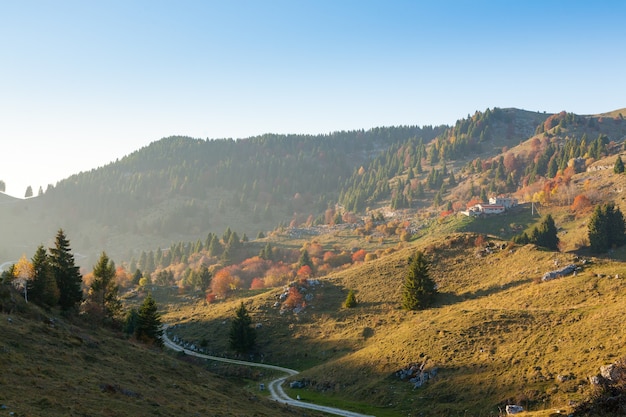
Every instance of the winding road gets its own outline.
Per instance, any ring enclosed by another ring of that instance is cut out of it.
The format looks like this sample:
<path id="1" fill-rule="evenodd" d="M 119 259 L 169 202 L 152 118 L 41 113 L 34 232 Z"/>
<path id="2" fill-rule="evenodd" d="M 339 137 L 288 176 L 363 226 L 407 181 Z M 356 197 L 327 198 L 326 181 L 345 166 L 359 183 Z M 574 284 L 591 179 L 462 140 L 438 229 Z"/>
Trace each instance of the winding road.
<path id="1" fill-rule="evenodd" d="M 162 339 L 165 347 L 169 348 L 176 351 L 183 352 L 188 355 L 210 360 L 247 366 L 269 369 L 288 374 L 280 378 L 273 380 L 268 384 L 268 389 L 272 400 L 292 406 L 297 407 L 310 409 L 330 414 L 347 417 L 375 417 L 368 415 L 362 414 L 336 408 L 308 403 L 293 399 L 286 394 L 282 387 L 283 382 L 289 377 L 300 373 L 295 370 L 278 366 L 253 362 L 217 357 L 199 353 L 183 348 L 172 341 L 168 336 L 166 331 L 168 326 L 164 326 Z"/>

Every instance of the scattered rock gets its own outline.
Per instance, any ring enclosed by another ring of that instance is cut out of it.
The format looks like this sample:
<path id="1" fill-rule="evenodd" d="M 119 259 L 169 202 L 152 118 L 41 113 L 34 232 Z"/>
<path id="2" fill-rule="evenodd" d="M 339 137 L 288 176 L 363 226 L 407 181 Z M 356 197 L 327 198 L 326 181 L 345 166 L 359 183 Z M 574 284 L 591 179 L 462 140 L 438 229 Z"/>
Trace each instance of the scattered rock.
<path id="1" fill-rule="evenodd" d="M 601 376 L 597 375 L 594 375 L 589 377 L 589 381 L 591 385 L 599 385 L 602 383 Z"/>
<path id="2" fill-rule="evenodd" d="M 558 381 L 562 383 L 567 381 L 571 379 L 572 379 L 571 375 L 562 375 L 560 374 L 556 377 Z"/>
<path id="3" fill-rule="evenodd" d="M 297 380 L 295 381 L 291 381 L 290 384 L 290 388 L 295 389 L 300 389 L 305 387 L 306 385 L 305 381 L 301 380 Z"/>
<path id="4" fill-rule="evenodd" d="M 508 416 L 509 415 L 516 414 L 520 413 L 524 411 L 523 407 L 518 405 L 506 405 L 505 410 Z"/>
<path id="5" fill-rule="evenodd" d="M 395 375 L 402 380 L 408 380 L 409 383 L 413 384 L 414 389 L 420 388 L 422 386 L 431 379 L 437 376 L 438 368 L 434 367 L 429 370 L 426 370 L 426 359 L 422 364 L 412 363 L 406 367 L 395 372 Z"/>
<path id="6" fill-rule="evenodd" d="M 616 382 L 620 379 L 621 369 L 614 364 L 605 365 L 600 367 L 600 374 L 603 378 L 612 383 Z"/>
<path id="7" fill-rule="evenodd" d="M 571 274 L 575 272 L 577 268 L 575 264 L 570 264 L 560 269 L 552 271 L 547 272 L 543 275 L 541 279 L 543 282 L 552 280 L 561 277 Z"/>

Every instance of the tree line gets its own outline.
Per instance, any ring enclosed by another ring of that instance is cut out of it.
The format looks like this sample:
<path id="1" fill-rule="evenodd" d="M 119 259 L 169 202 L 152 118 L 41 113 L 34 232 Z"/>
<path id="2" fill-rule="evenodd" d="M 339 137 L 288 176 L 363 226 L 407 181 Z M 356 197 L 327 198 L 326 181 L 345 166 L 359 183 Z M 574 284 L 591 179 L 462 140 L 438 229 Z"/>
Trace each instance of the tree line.
<path id="1" fill-rule="evenodd" d="M 58 308 L 65 315 L 79 314 L 87 316 L 90 321 L 115 327 L 122 323 L 122 305 L 119 294 L 119 286 L 116 282 L 116 266 L 104 251 L 93 268 L 91 282 L 87 289 L 71 249 L 70 242 L 62 228 L 56 234 L 54 246 L 46 250 L 43 245 L 39 246 L 30 260 L 24 256 L 2 273 L 2 285 L 12 285 L 23 294 L 25 301 L 34 303 L 47 310 Z M 149 293 L 139 310 L 129 312 L 125 320 L 125 329 L 142 341 L 160 345 L 161 321 L 154 300 Z"/>

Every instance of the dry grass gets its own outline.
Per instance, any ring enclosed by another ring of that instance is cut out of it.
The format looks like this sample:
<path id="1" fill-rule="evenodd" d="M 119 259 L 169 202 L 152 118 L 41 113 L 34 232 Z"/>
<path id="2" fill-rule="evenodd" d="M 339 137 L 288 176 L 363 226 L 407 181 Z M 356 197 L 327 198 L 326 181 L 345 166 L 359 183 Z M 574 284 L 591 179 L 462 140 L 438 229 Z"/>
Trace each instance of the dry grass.
<path id="1" fill-rule="evenodd" d="M 302 411 L 290 409 L 243 390 L 228 380 L 206 370 L 203 362 L 192 362 L 189 358 L 179 357 L 129 341 L 103 330 L 85 330 L 85 323 L 71 323 L 59 318 L 52 324 L 46 315 L 35 309 L 26 309 L 25 313 L 8 315 L 0 314 L 0 384 L 0 404 L 6 406 L 4 413 L 19 416 L 195 416 L 300 416 Z"/>
<path id="2" fill-rule="evenodd" d="M 544 412 L 583 398 L 588 376 L 597 373 L 599 366 L 614 361 L 626 348 L 623 336 L 626 331 L 626 282 L 623 277 L 625 270 L 621 262 L 596 260 L 577 275 L 544 283 L 536 283 L 543 273 L 555 268 L 555 258 L 561 266 L 574 261 L 574 255 L 543 251 L 529 245 L 478 256 L 471 235 L 451 235 L 396 252 L 375 262 L 365 263 L 323 278 L 323 287 L 317 288 L 315 301 L 301 314 L 281 314 L 274 306 L 276 290 L 245 299 L 254 321 L 262 323 L 256 357 L 268 362 L 298 368 L 317 390 L 324 391 L 330 403 L 349 398 L 374 406 L 389 415 L 465 415 L 497 415 L 498 408 L 508 403 L 520 403 L 530 409 Z M 225 336 L 237 299 L 212 305 L 191 304 L 165 315 L 172 322 L 182 320 L 187 325 L 177 331 L 188 340 L 207 340 L 209 349 L 226 354 Z M 431 274 L 441 287 L 435 308 L 420 312 L 405 312 L 400 309 L 400 295 L 406 258 L 418 248 L 428 253 L 433 262 Z M 424 362 L 439 369 L 437 378 L 418 390 L 394 377 L 394 372 L 407 365 Z M 352 310 L 340 307 L 349 288 L 355 290 L 360 304 Z M 559 383 L 559 374 L 568 380 Z M 597 274 L 611 276 L 598 279 Z"/>

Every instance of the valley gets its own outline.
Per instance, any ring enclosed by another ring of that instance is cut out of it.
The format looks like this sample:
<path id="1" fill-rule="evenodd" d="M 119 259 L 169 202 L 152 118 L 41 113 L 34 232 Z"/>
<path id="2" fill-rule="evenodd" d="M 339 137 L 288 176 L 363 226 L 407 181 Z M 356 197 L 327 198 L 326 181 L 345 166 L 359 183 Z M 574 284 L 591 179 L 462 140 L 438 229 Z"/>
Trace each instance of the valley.
<path id="1" fill-rule="evenodd" d="M 266 135 L 239 141 L 210 141 L 181 137 L 164 138 L 112 164 L 65 179 L 42 195 L 24 200 L 0 195 L 0 258 L 6 270 L 24 254 L 30 258 L 39 244 L 51 249 L 56 231 L 62 228 L 69 237 L 87 297 L 94 279 L 92 269 L 103 250 L 115 261 L 115 280 L 123 307 L 112 330 L 99 327 L 84 304 L 73 317 L 54 307 L 47 310 L 25 304 L 16 291 L 4 293 L 0 330 L 8 336 L 1 341 L 2 386 L 12 386 L 0 395 L 0 404 L 9 404 L 20 415 L 36 415 L 39 409 L 51 409 L 50 415 L 82 415 L 105 398 L 113 402 L 101 415 L 300 415 L 304 411 L 272 402 L 259 388 L 281 377 L 276 372 L 208 361 L 202 355 L 274 365 L 294 370 L 283 386 L 289 397 L 368 416 L 499 416 L 508 405 L 520 405 L 527 415 L 587 414 L 581 409 L 600 388 L 592 382 L 602 366 L 620 362 L 626 346 L 626 251 L 622 221 L 596 232 L 609 221 L 601 215 L 626 210 L 626 176 L 616 160 L 625 157 L 626 126 L 619 110 L 599 115 L 553 114 L 494 108 L 461 119 L 453 126 L 380 128 L 323 135 Z M 128 310 L 138 309 L 148 293 L 153 296 L 173 347 L 187 346 L 188 355 L 145 346 L 121 330 Z M 409 260 L 418 252 L 424 255 L 437 290 L 426 308 L 407 310 L 403 306 Z M 256 334 L 254 346 L 246 352 L 235 352 L 229 339 L 236 309 L 245 306 Z M 462 212 L 495 196 L 510 196 L 520 203 L 497 214 L 469 217 Z M 544 274 L 572 264 L 574 272 L 544 282 Z M 49 351 L 60 358 L 58 368 L 45 365 Z M 547 233 L 559 244 L 549 249 L 544 243 Z M 11 384 L 11 374 L 21 377 L 20 384 Z M 34 399 L 17 402 L 32 390 Z M 614 239 L 597 246 L 605 234 Z M 354 304 L 347 307 L 348 294 L 354 294 Z"/>

